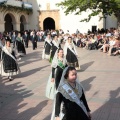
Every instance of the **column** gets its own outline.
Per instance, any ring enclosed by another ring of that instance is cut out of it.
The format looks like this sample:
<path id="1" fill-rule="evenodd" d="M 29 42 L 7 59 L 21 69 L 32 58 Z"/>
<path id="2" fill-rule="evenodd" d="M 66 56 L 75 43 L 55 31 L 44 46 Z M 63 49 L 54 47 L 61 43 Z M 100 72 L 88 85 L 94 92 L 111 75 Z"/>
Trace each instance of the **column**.
<path id="1" fill-rule="evenodd" d="M 5 30 L 5 22 L 3 21 L 4 22 L 0 21 L 0 32 L 4 32 Z"/>
<path id="2" fill-rule="evenodd" d="M 24 23 L 24 30 L 28 30 L 29 28 L 28 27 L 28 23 Z"/>
<path id="3" fill-rule="evenodd" d="M 20 22 L 16 22 L 18 23 L 12 23 L 13 25 L 13 29 L 19 31 L 20 31 Z"/>

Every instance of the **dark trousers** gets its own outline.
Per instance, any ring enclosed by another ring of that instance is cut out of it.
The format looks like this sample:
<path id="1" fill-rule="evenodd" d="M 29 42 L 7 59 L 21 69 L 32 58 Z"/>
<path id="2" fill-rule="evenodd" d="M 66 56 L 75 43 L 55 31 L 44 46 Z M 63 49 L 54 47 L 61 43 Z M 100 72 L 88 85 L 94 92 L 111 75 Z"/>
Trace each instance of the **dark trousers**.
<path id="1" fill-rule="evenodd" d="M 32 42 L 33 46 L 33 50 L 35 50 L 36 47 L 37 49 L 37 42 Z"/>
<path id="2" fill-rule="evenodd" d="M 28 41 L 25 41 L 25 47 L 28 48 Z"/>

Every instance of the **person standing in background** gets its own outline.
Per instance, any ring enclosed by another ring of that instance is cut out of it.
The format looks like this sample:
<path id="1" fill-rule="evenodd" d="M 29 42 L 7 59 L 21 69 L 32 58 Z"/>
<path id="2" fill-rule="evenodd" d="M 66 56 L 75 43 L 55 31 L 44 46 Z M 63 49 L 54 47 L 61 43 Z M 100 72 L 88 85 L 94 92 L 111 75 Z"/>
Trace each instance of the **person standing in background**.
<path id="1" fill-rule="evenodd" d="M 35 50 L 37 47 L 37 43 L 38 39 L 37 36 L 33 30 L 31 37 L 31 41 L 33 46 L 33 50 Z"/>

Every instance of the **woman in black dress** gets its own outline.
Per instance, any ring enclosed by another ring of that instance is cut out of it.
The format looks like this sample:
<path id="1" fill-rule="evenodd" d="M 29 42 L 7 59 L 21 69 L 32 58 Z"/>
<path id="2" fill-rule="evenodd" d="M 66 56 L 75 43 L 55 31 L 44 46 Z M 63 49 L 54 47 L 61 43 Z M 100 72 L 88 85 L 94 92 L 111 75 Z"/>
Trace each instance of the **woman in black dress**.
<path id="1" fill-rule="evenodd" d="M 26 54 L 25 46 L 23 40 L 23 39 L 20 32 L 19 34 L 18 32 L 17 38 L 16 36 L 15 47 L 16 53 L 18 57 L 21 56 L 27 55 Z"/>
<path id="2" fill-rule="evenodd" d="M 61 46 L 58 40 L 58 38 L 56 34 L 53 39 L 52 44 L 51 51 L 50 62 L 52 62 L 52 61 L 57 49 L 59 49 Z"/>
<path id="3" fill-rule="evenodd" d="M 68 41 L 67 39 L 66 43 L 64 47 L 64 54 L 66 57 L 67 63 L 68 65 L 76 68 L 76 70 L 80 70 L 80 68 L 77 57 L 78 56 L 77 53 L 76 49 L 71 37 L 68 37 Z"/>
<path id="4" fill-rule="evenodd" d="M 53 59 L 52 63 L 51 67 L 52 65 L 52 73 L 50 74 L 46 90 L 46 97 L 48 97 L 50 99 L 54 99 L 55 95 L 55 91 L 56 91 L 59 85 L 63 70 L 64 70 L 66 66 L 67 66 L 66 61 L 63 55 L 63 48 L 62 50 L 61 48 L 57 50 Z"/>
<path id="5" fill-rule="evenodd" d="M 17 61 L 17 60 L 15 56 L 14 50 L 12 48 L 10 42 L 11 40 L 7 37 L 5 37 L 5 41 L 6 40 L 5 46 L 2 46 L 1 61 L 0 68 L 0 72 L 1 76 L 7 76 L 10 81 L 13 79 L 12 76 L 17 74 L 21 72 L 20 71 Z"/>
<path id="6" fill-rule="evenodd" d="M 55 112 L 55 116 L 56 120 L 90 120 L 91 118 L 90 110 L 87 103 L 84 93 L 83 88 L 79 81 L 77 79 L 77 73 L 75 68 L 73 67 L 66 67 L 68 68 L 64 69 L 60 83 L 58 89 L 58 91 L 56 95 Z M 62 111 L 61 109 L 62 106 Z"/>
<path id="7" fill-rule="evenodd" d="M 42 59 L 45 59 L 50 60 L 50 54 L 52 45 L 51 41 L 52 42 L 51 36 L 52 35 L 48 34 L 45 40 L 44 47 L 42 55 Z"/>
<path id="8" fill-rule="evenodd" d="M 54 58 L 52 64 L 52 81 L 55 81 L 56 91 L 58 87 L 58 85 L 59 85 L 62 74 L 62 73 L 64 69 L 67 65 L 66 59 L 64 58 L 63 53 L 63 49 L 61 48 L 59 49 L 58 49 L 57 53 L 57 57 Z"/>

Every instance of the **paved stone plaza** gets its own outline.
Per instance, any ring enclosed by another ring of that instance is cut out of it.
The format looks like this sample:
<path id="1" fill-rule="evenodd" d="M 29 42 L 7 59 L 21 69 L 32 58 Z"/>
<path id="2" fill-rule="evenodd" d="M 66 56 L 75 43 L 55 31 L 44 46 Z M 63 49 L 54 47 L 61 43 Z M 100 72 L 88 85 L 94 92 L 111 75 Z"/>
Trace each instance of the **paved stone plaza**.
<path id="1" fill-rule="evenodd" d="M 21 61 L 19 61 L 19 65 L 21 69 L 21 74 L 14 76 L 14 80 L 10 82 L 8 80 L 6 77 L 0 77 L 0 120 L 50 120 L 50 116 L 52 111 L 52 107 L 53 101 L 49 100 L 45 97 L 45 90 L 48 77 L 51 71 L 51 67 L 49 62 L 45 60 L 42 60 L 41 57 L 43 47 L 43 43 L 39 41 L 37 49 L 33 51 L 32 48 L 31 43 L 27 51 L 27 56 L 23 57 Z M 92 120 L 120 120 L 120 60 L 119 56 L 107 56 L 107 54 L 100 52 L 97 50 L 88 51 L 88 50 L 80 48 L 78 48 L 79 58 L 79 62 L 81 66 L 81 70 L 78 73 L 79 78 L 84 87 L 84 88 L 86 92 L 86 96 L 92 115 Z"/>

